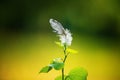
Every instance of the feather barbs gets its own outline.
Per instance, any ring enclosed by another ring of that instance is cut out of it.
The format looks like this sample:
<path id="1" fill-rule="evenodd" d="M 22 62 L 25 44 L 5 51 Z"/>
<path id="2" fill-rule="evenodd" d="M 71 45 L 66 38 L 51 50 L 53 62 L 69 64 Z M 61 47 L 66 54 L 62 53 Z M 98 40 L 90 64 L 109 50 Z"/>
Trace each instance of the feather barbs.
<path id="1" fill-rule="evenodd" d="M 69 46 L 71 45 L 72 41 L 73 37 L 72 39 L 71 33 L 68 29 L 64 29 L 64 28 L 61 23 L 56 20 L 52 19 L 49 20 L 51 26 L 54 30 L 54 33 L 55 31 L 58 35 L 62 44 L 65 44 Z"/>

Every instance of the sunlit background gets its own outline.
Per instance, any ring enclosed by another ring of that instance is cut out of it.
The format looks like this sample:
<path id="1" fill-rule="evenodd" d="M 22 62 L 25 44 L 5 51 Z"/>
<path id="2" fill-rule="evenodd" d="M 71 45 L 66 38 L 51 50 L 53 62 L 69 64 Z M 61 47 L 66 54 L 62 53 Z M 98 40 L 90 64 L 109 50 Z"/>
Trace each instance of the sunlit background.
<path id="1" fill-rule="evenodd" d="M 77 54 L 70 54 L 66 62 L 65 69 L 66 74 L 72 69 L 76 67 L 84 67 L 88 72 L 88 80 L 120 80 L 120 0 L 1 0 L 0 3 L 0 80 L 54 80 L 55 76 L 61 75 L 61 71 L 57 71 L 53 70 L 46 74 L 38 74 L 41 68 L 49 64 L 52 59 L 58 57 L 62 57 L 63 51 L 60 47 L 57 46 L 54 42 L 59 40 L 55 33 L 53 33 L 49 23 L 49 18 L 53 18 L 57 20 L 63 24 L 63 26 L 71 30 L 73 38 L 73 40 L 71 48 L 78 50 L 80 52 Z"/>

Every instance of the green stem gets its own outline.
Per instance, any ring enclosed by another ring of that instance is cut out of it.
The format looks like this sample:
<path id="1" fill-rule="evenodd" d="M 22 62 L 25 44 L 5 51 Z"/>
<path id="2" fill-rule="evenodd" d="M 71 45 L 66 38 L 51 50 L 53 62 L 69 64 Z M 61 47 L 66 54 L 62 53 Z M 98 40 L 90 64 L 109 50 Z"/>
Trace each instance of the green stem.
<path id="1" fill-rule="evenodd" d="M 64 80 L 64 68 L 62 68 L 62 80 Z"/>
<path id="2" fill-rule="evenodd" d="M 64 58 L 63 62 L 65 66 L 65 62 L 67 58 L 66 48 L 67 48 L 65 44 L 64 47 Z M 64 80 L 64 66 L 62 69 L 62 80 Z"/>

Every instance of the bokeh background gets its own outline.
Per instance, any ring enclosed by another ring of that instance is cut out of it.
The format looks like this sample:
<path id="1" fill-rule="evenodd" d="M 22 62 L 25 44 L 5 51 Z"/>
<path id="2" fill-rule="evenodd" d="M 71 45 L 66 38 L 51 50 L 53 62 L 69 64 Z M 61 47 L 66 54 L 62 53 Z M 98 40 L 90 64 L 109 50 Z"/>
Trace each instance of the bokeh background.
<path id="1" fill-rule="evenodd" d="M 88 80 L 120 80 L 120 0 L 1 0 L 0 3 L 0 80 L 54 80 L 55 77 L 61 74 L 61 71 L 56 71 L 54 70 L 46 74 L 38 74 L 41 68 L 49 64 L 52 59 L 61 56 L 62 58 L 63 50 L 54 43 L 55 41 L 59 41 L 55 33 L 53 33 L 49 23 L 49 18 L 53 18 L 61 22 L 63 26 L 71 30 L 73 38 L 73 40 L 71 48 L 78 50 L 80 52 L 77 54 L 71 54 L 68 58 L 65 67 L 65 72 L 66 74 L 72 69 L 79 66 L 84 67 L 88 72 Z"/>

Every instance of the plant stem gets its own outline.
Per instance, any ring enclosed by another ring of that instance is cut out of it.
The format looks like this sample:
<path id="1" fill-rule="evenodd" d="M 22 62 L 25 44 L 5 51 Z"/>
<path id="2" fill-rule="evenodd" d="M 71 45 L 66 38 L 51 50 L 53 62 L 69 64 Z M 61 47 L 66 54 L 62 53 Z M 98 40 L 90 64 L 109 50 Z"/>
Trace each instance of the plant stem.
<path id="1" fill-rule="evenodd" d="M 64 80 L 64 68 L 62 68 L 62 80 Z"/>
<path id="2" fill-rule="evenodd" d="M 66 48 L 67 48 L 65 44 L 64 47 L 64 58 L 63 62 L 65 66 L 65 62 L 67 58 Z M 64 80 L 64 66 L 62 69 L 62 80 Z"/>

